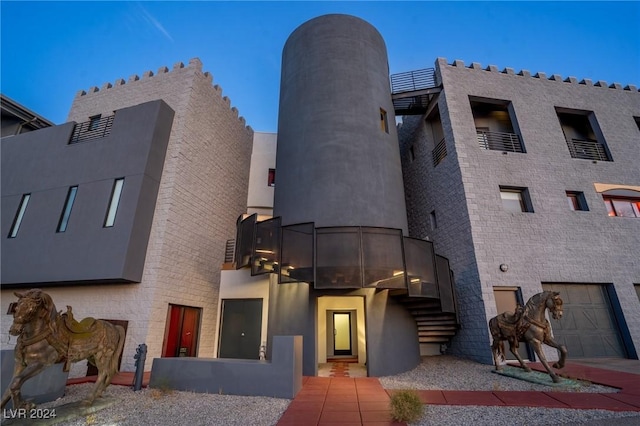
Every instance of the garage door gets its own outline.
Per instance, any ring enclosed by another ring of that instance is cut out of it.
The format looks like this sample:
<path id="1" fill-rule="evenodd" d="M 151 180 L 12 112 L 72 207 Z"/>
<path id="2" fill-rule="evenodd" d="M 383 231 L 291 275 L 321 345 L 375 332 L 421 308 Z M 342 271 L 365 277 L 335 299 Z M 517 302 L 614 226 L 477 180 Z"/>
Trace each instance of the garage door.
<path id="1" fill-rule="evenodd" d="M 589 284 L 543 284 L 543 290 L 560 292 L 560 295 L 564 302 L 564 317 L 559 321 L 550 319 L 555 340 L 567 347 L 570 358 L 613 357 L 625 358 L 625 353 L 617 323 L 613 315 L 605 285 Z"/>

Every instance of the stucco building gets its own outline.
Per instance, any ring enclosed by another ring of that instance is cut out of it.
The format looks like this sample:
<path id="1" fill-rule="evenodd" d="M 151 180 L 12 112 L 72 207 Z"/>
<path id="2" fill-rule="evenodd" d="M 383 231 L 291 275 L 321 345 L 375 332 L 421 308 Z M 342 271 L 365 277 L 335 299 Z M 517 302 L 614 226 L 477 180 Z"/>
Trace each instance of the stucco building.
<path id="1" fill-rule="evenodd" d="M 196 60 L 78 92 L 66 123 L 2 139 L 2 311 L 7 312 L 16 288 L 44 287 L 60 306 L 72 305 L 78 317 L 91 315 L 127 325 L 123 370 L 132 370 L 134 349 L 141 343 L 149 345 L 149 357 L 174 356 L 257 358 L 263 345 L 268 359 L 274 335 L 303 335 L 303 374 L 316 375 L 318 364 L 339 356 L 358 360 L 372 376 L 391 374 L 413 368 L 424 354 L 450 353 L 491 363 L 488 319 L 546 289 L 560 290 L 565 302 L 565 319 L 552 323 L 555 336 L 569 347 L 570 357 L 610 356 L 636 358 L 640 340 L 640 123 L 640 95 L 636 87 L 560 77 L 438 59 L 432 68 L 390 77 L 385 42 L 372 25 L 349 15 L 326 15 L 303 24 L 291 34 L 283 49 L 278 134 L 254 133 Z M 12 318 L 3 314 L 0 331 L 5 337 Z"/>

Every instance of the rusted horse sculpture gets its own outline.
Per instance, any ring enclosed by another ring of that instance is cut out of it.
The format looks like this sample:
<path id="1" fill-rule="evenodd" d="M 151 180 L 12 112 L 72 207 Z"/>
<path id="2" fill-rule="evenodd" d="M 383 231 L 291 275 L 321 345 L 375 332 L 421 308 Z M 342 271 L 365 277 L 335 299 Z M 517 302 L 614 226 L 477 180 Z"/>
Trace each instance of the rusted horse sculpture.
<path id="1" fill-rule="evenodd" d="M 21 389 L 24 382 L 40 373 L 47 367 L 55 363 L 65 362 L 64 371 L 68 371 L 70 363 L 87 359 L 98 368 L 98 378 L 91 395 L 83 401 L 89 405 L 100 396 L 118 370 L 118 360 L 123 348 L 125 333 L 123 326 L 115 326 L 108 322 L 91 318 L 86 318 L 80 322 L 74 321 L 71 308 L 67 305 L 67 312 L 63 314 L 57 312 L 51 297 L 37 288 L 23 293 L 13 293 L 19 298 L 14 314 L 14 320 L 9 333 L 18 337 L 14 352 L 15 366 L 12 381 L 2 397 L 2 409 L 11 398 L 15 409 L 24 408 L 28 410 L 34 407 L 33 402 L 22 400 Z"/>
<path id="2" fill-rule="evenodd" d="M 531 370 L 525 363 L 517 351 L 519 342 L 527 342 L 532 345 L 535 352 L 555 384 L 561 380 L 550 367 L 542 350 L 542 343 L 560 350 L 560 358 L 558 362 L 554 363 L 553 367 L 559 369 L 564 367 L 567 354 L 566 347 L 555 342 L 551 335 L 550 325 L 545 316 L 545 310 L 549 310 L 553 318 L 557 320 L 563 316 L 563 302 L 558 292 L 545 291 L 530 298 L 525 307 L 519 306 L 514 314 L 504 313 L 492 318 L 489 322 L 490 331 L 493 338 L 492 349 L 495 366 L 498 372 L 502 369 L 501 363 L 505 358 L 503 341 L 507 340 L 510 346 L 510 350 L 518 360 L 525 371 L 530 372 Z"/>

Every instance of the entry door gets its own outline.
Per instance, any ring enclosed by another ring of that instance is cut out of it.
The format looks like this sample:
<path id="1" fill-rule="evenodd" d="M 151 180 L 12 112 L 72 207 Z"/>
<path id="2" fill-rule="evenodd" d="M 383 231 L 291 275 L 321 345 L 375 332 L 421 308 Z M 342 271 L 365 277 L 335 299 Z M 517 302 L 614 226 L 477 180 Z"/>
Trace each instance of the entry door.
<path id="1" fill-rule="evenodd" d="M 261 342 L 262 316 L 262 311 L 263 299 L 227 299 L 222 301 L 222 318 L 219 354 L 219 358 L 254 359 L 259 359 L 259 353 Z"/>
<path id="2" fill-rule="evenodd" d="M 195 357 L 197 354 L 198 334 L 200 319 L 200 308 L 169 304 L 169 314 L 168 329 L 166 333 L 163 353 L 162 357 Z"/>
<path id="3" fill-rule="evenodd" d="M 521 293 L 519 288 L 508 287 L 506 288 L 498 288 L 494 287 L 494 295 L 498 314 L 505 312 L 515 312 L 518 303 L 524 306 Z M 529 359 L 529 360 L 533 359 L 529 345 L 526 343 L 521 342 L 519 345 L 518 352 L 521 357 L 526 360 Z M 505 347 L 505 357 L 509 360 L 515 360 L 515 357 L 508 348 L 508 343 L 504 341 Z"/>
<path id="4" fill-rule="evenodd" d="M 334 355 L 352 355 L 351 340 L 351 316 L 350 312 L 342 313 L 333 312 L 334 336 Z"/>

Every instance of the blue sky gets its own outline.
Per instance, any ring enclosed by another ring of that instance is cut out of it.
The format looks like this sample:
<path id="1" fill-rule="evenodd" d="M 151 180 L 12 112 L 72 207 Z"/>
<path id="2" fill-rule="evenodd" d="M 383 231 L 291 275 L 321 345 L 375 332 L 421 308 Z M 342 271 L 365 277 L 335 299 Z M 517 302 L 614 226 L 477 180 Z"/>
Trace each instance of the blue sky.
<path id="1" fill-rule="evenodd" d="M 291 32 L 307 20 L 328 13 L 348 13 L 364 19 L 376 27 L 386 41 L 391 74 L 434 66 L 437 57 L 496 66 L 554 74 L 640 86 L 640 2 L 367 2 L 248 2 L 240 1 L 158 2 L 39 2 L 2 0 L 0 4 L 1 24 L 1 72 L 0 87 L 3 93 L 57 124 L 64 123 L 76 92 L 150 70 L 155 73 L 158 68 L 198 57 L 231 102 L 256 131 L 276 131 L 282 46 Z"/>

